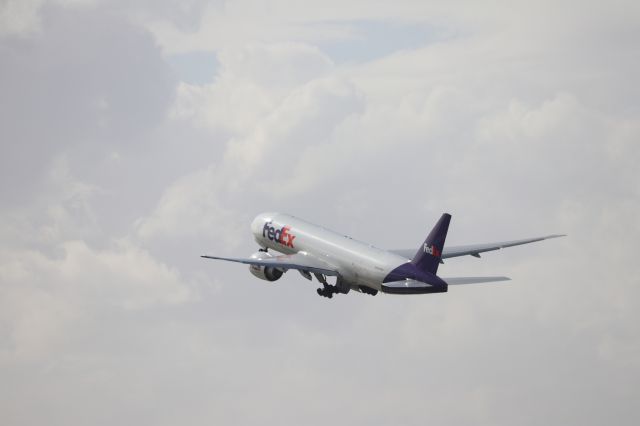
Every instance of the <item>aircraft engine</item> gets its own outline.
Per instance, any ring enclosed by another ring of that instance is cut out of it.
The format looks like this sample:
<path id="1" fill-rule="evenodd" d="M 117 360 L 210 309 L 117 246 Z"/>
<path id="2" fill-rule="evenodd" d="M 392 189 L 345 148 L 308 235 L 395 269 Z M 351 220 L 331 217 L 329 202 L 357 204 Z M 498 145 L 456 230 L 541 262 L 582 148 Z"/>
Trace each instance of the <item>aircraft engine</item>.
<path id="1" fill-rule="evenodd" d="M 250 265 L 249 268 L 251 273 L 258 278 L 271 282 L 275 281 L 281 278 L 284 272 L 282 270 L 272 267 L 259 266 L 255 265 Z M 259 252 L 255 253 L 250 257 L 253 259 L 267 259 L 273 257 L 268 252 Z"/>

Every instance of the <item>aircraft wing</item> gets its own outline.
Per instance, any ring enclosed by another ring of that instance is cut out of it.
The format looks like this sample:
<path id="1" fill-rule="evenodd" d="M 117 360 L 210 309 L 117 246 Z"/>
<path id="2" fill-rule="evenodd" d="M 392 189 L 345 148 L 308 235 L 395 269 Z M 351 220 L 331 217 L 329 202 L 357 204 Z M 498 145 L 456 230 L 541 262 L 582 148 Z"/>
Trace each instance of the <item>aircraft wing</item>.
<path id="1" fill-rule="evenodd" d="M 229 258 L 205 255 L 201 256 L 203 258 L 227 261 L 259 266 L 274 267 L 283 270 L 287 270 L 292 269 L 327 275 L 328 276 L 337 276 L 338 274 L 334 267 L 319 259 L 308 255 L 298 253 L 291 255 L 282 255 L 264 259 L 242 258 Z"/>
<path id="2" fill-rule="evenodd" d="M 480 257 L 480 253 L 497 250 L 504 248 L 531 243 L 548 239 L 556 238 L 566 236 L 555 234 L 547 236 L 525 239 L 501 242 L 481 244 L 459 246 L 443 247 L 441 259 L 470 255 L 476 257 Z M 391 252 L 399 255 L 411 260 L 416 254 L 416 249 L 400 249 L 396 250 L 389 250 Z"/>

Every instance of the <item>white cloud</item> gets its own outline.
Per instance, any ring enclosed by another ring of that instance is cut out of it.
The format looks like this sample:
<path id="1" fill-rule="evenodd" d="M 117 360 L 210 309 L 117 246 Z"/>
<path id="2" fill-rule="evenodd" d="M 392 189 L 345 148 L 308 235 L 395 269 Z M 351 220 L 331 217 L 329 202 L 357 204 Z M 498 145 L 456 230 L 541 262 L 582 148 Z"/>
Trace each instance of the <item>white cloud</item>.
<path id="1" fill-rule="evenodd" d="M 180 179 L 168 188 L 163 195 L 154 211 L 148 216 L 137 221 L 137 229 L 140 236 L 145 239 L 156 237 L 198 236 L 212 238 L 216 240 L 221 238 L 229 244 L 234 240 L 234 236 L 239 234 L 238 229 L 241 225 L 233 210 L 227 206 L 226 198 L 231 196 L 226 180 L 227 176 L 214 167 L 190 174 Z"/>
<path id="2" fill-rule="evenodd" d="M 5 185 L 16 197 L 0 207 L 0 377 L 6 385 L 0 404 L 5 423 L 93 424 L 138 421 L 157 424 L 254 423 L 445 424 L 539 424 L 551 416 L 565 423 L 602 424 L 615 416 L 618 424 L 637 424 L 639 291 L 634 248 L 640 235 L 640 199 L 637 88 L 629 83 L 637 73 L 637 7 L 629 3 L 584 5 L 576 2 L 516 2 L 466 3 L 406 1 L 393 3 L 345 2 L 154 2 L 104 2 L 84 10 L 50 5 L 42 11 L 42 35 L 23 45 L 9 37 L 2 40 L 4 90 L 19 108 L 1 104 L 11 136 L 4 152 L 22 148 L 21 156 L 5 156 Z M 416 246 L 443 209 L 455 214 L 448 241 L 461 244 L 563 231 L 570 237 L 488 254 L 481 259 L 452 259 L 440 267 L 443 276 L 506 274 L 514 280 L 505 284 L 452 289 L 448 294 L 420 298 L 349 295 L 329 302 L 314 295 L 313 285 L 291 272 L 275 284 L 255 280 L 244 267 L 198 259 L 206 249 L 222 255 L 246 255 L 256 248 L 247 229 L 252 216 L 263 209 L 287 211 L 383 247 Z M 365 36 L 358 21 L 378 21 L 437 27 L 438 35 L 362 63 L 333 61 L 326 45 Z M 181 85 L 170 115 L 165 114 L 176 81 L 166 77 L 167 67 L 144 27 L 150 28 L 164 51 L 214 50 L 221 64 L 213 85 Z M 42 183 L 26 188 L 32 168 L 41 171 Z M 18 96 L 31 86 L 32 96 Z"/>
<path id="3" fill-rule="evenodd" d="M 3 208 L 0 253 L 0 328 L 4 344 L 0 348 L 1 360 L 7 363 L 42 360 L 77 333 L 81 324 L 94 322 L 96 316 L 107 311 L 147 309 L 156 306 L 180 304 L 195 300 L 197 292 L 192 283 L 187 283 L 176 269 L 167 266 L 150 255 L 148 251 L 136 245 L 126 238 L 104 237 L 92 202 L 93 198 L 101 194 L 101 189 L 81 181 L 72 175 L 65 157 L 59 157 L 54 160 L 47 178 L 45 193 L 31 200 L 28 208 Z M 101 248 L 92 247 L 85 241 L 100 241 Z"/>
<path id="4" fill-rule="evenodd" d="M 54 255 L 49 256 L 34 250 L 2 250 L 2 261 L 0 265 L 1 298 L 2 304 L 3 354 L 6 359 L 42 359 L 84 321 L 92 321 L 97 312 L 110 308 L 141 309 L 164 304 L 179 304 L 193 299 L 193 292 L 181 279 L 178 272 L 156 261 L 147 252 L 124 241 L 115 244 L 113 248 L 102 250 L 93 250 L 81 241 L 68 241 L 57 247 Z"/>
<path id="5" fill-rule="evenodd" d="M 0 4 L 0 36 L 7 35 L 23 35 L 28 34 L 34 31 L 38 28 L 40 22 L 39 17 L 37 12 L 45 0 L 6 0 Z"/>
<path id="6" fill-rule="evenodd" d="M 240 230 L 246 227 L 233 212 L 232 206 L 240 206 L 247 194 L 257 191 L 268 197 L 290 197 L 294 194 L 310 190 L 318 183 L 319 178 L 327 172 L 327 167 L 314 167 L 324 159 L 307 159 L 307 147 L 311 144 L 318 146 L 331 146 L 334 132 L 350 117 L 360 112 L 362 99 L 352 86 L 345 82 L 335 79 L 312 81 L 295 90 L 261 121 L 256 123 L 253 131 L 249 135 L 240 134 L 228 142 L 224 157 L 206 169 L 194 172 L 180 179 L 165 192 L 154 212 L 138 222 L 139 233 L 144 239 L 159 235 L 224 237 L 228 243 L 236 240 Z"/>
<path id="7" fill-rule="evenodd" d="M 334 65 L 315 48 L 298 44 L 278 44 L 276 45 L 254 46 L 221 57 L 222 70 L 220 77 L 209 86 L 190 86 L 182 84 L 172 115 L 173 119 L 190 121 L 214 130 L 222 128 L 231 136 L 223 156 L 205 169 L 194 172 L 180 179 L 166 191 L 154 212 L 138 222 L 139 233 L 144 239 L 156 235 L 206 235 L 210 237 L 226 235 L 227 241 L 235 240 L 240 223 L 231 227 L 220 227 L 221 223 L 234 222 L 232 210 L 225 206 L 236 205 L 245 192 L 255 188 L 268 195 L 277 186 L 278 198 L 310 189 L 317 179 L 313 176 L 324 174 L 327 170 L 310 166 L 306 179 L 301 176 L 298 162 L 309 145 L 323 146 L 330 144 L 336 128 L 353 114 L 361 112 L 363 99 L 353 86 L 339 77 L 326 78 Z M 293 186 L 293 175 L 298 177 Z"/>
<path id="8" fill-rule="evenodd" d="M 41 9 L 48 4 L 52 4 L 66 6 L 73 6 L 94 4 L 101 0 L 4 0 L 0 5 L 0 37 L 5 36 L 18 36 L 23 37 L 33 35 L 41 30 Z"/>
<path id="9" fill-rule="evenodd" d="M 172 112 L 173 118 L 194 120 L 197 124 L 224 130 L 235 136 L 253 128 L 296 88 L 312 80 L 326 76 L 333 68 L 332 62 L 315 47 L 297 43 L 283 43 L 271 45 L 251 45 L 238 49 L 227 49 L 219 52 L 220 70 L 213 84 L 202 86 L 180 83 L 176 104 Z"/>

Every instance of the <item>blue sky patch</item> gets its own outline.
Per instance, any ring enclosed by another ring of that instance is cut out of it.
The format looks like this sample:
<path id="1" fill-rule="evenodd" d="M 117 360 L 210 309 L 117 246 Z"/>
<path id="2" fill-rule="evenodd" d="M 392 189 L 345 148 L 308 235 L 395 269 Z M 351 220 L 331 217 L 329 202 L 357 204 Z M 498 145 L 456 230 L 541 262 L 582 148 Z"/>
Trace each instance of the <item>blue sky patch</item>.
<path id="1" fill-rule="evenodd" d="M 212 83 L 219 67 L 219 62 L 215 53 L 210 51 L 197 51 L 192 52 L 169 55 L 167 60 L 177 74 L 179 80 L 191 84 L 202 85 Z"/>
<path id="2" fill-rule="evenodd" d="M 398 51 L 416 49 L 443 38 L 442 34 L 435 28 L 424 23 L 404 23 L 388 21 L 355 21 L 344 24 L 352 30 L 354 36 L 350 38 L 319 43 L 319 47 L 337 63 L 357 63 L 366 62 L 387 56 Z"/>

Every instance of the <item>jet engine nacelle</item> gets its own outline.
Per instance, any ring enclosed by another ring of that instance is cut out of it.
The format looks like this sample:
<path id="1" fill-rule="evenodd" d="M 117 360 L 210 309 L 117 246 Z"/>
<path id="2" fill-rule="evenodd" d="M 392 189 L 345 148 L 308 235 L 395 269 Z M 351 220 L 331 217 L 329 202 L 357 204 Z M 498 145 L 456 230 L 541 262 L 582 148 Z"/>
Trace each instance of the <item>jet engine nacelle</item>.
<path id="1" fill-rule="evenodd" d="M 252 274 L 258 278 L 271 282 L 275 281 L 281 278 L 284 272 L 281 270 L 273 267 L 269 267 L 254 265 L 250 265 L 249 269 Z M 269 253 L 261 251 L 251 255 L 251 259 L 267 259 L 273 257 Z"/>

